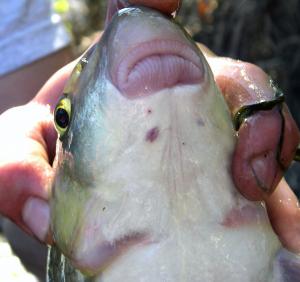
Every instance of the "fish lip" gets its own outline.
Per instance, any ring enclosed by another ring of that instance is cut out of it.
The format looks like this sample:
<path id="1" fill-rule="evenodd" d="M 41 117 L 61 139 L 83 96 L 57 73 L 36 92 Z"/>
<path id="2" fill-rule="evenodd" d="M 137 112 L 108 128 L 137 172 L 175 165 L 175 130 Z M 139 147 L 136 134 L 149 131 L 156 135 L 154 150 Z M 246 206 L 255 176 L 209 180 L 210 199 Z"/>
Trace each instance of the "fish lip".
<path id="1" fill-rule="evenodd" d="M 203 81 L 205 78 L 205 74 L 204 65 L 201 60 L 199 53 L 199 51 L 196 46 L 187 40 L 165 39 L 158 39 L 156 38 L 151 40 L 142 42 L 131 48 L 126 53 L 119 61 L 116 65 L 116 67 L 111 69 L 111 79 L 114 85 L 122 92 L 122 88 L 120 86 L 128 82 L 128 79 L 131 72 L 139 63 L 150 57 L 155 56 L 172 56 L 181 58 L 188 62 L 191 62 L 199 71 L 201 78 L 199 82 Z"/>
<path id="2" fill-rule="evenodd" d="M 130 249 L 142 246 L 153 244 L 157 244 L 158 242 L 151 239 L 148 234 L 140 233 L 132 233 L 117 239 L 116 239 L 111 242 L 107 241 L 103 241 L 99 244 L 90 249 L 88 249 L 89 253 L 82 252 L 79 256 L 77 249 L 77 254 L 75 253 L 70 256 L 72 260 L 72 264 L 81 271 L 89 275 L 96 275 L 102 269 L 110 264 L 115 260 L 127 253 Z"/>

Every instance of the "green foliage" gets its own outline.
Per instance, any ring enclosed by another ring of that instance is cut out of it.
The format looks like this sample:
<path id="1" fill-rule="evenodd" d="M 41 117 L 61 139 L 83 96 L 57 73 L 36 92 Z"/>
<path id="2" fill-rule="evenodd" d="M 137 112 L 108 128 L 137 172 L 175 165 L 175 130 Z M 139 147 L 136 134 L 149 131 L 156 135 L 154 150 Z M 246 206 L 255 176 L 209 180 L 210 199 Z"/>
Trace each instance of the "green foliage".
<path id="1" fill-rule="evenodd" d="M 63 14 L 68 12 L 69 10 L 69 4 L 68 0 L 54 0 L 53 7 L 53 8 L 56 13 Z"/>

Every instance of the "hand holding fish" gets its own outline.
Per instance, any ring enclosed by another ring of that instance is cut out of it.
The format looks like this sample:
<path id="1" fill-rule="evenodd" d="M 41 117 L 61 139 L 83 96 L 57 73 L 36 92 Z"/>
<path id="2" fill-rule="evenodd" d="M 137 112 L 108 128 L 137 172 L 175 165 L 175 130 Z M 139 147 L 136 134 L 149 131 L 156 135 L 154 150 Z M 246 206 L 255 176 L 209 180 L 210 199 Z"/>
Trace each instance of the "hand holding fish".
<path id="1" fill-rule="evenodd" d="M 6 134 L 0 139 L 1 147 L 6 149 L 0 152 L 0 212 L 10 218 L 26 231 L 43 241 L 51 242 L 49 228 L 49 211 L 48 202 L 53 173 L 52 164 L 55 153 L 55 144 L 57 136 L 52 123 L 52 113 L 56 102 L 61 93 L 75 63 L 71 63 L 54 75 L 31 102 L 24 106 L 8 110 L 0 117 L 0 130 Z M 286 183 L 282 180 L 275 191 L 274 190 L 281 178 L 282 170 L 288 166 L 294 155 L 296 146 L 299 141 L 299 134 L 296 126 L 284 104 L 279 112 L 276 105 L 270 109 L 256 112 L 240 122 L 238 140 L 233 158 L 232 167 L 233 178 L 238 189 L 245 197 L 251 200 L 261 200 L 265 201 L 269 217 L 273 227 L 284 247 L 295 253 L 300 253 L 300 214 L 298 200 Z M 268 101 L 274 99 L 276 91 L 263 71 L 256 67 L 242 62 L 238 62 L 224 58 L 219 58 L 207 55 L 207 59 L 212 69 L 215 79 L 227 102 L 233 117 L 244 105 L 255 104 L 257 100 L 255 89 L 260 89 L 259 93 Z M 177 9 L 175 5 L 170 8 L 161 7 L 162 12 L 172 13 Z M 236 224 L 234 214 L 225 224 Z M 156 9 L 160 9 L 159 2 L 153 1 Z M 236 97 L 242 98 L 243 103 L 236 101 Z M 278 147 L 280 142 L 280 151 L 278 160 Z M 267 134 L 266 138 L 260 138 Z"/>
<path id="2" fill-rule="evenodd" d="M 281 179 L 285 170 L 294 158 L 299 140 L 299 131 L 284 102 L 280 102 L 271 109 L 255 111 L 242 122 L 238 129 L 238 139 L 233 157 L 232 168 L 233 179 L 239 192 L 250 200 L 261 200 L 265 202 L 272 225 L 283 245 L 289 250 L 299 253 L 300 249 L 300 227 L 299 223 L 300 217 L 299 201 L 285 181 Z M 229 106 L 233 118 L 241 107 L 248 105 L 253 105 L 261 101 L 274 101 L 279 90 L 275 87 L 267 74 L 261 69 L 251 64 L 233 60 L 208 55 L 207 59 L 211 67 L 218 85 Z"/>

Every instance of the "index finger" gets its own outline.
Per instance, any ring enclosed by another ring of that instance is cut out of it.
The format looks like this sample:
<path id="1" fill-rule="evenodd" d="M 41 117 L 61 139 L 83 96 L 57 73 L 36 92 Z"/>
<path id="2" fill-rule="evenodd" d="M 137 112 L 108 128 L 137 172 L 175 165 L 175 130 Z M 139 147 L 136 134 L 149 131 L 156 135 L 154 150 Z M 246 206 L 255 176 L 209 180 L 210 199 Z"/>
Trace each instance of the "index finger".
<path id="1" fill-rule="evenodd" d="M 71 73 L 77 62 L 77 60 L 75 60 L 65 66 L 56 72 L 45 84 L 34 98 L 33 101 L 41 104 L 50 105 L 50 106 L 52 110 L 58 99 L 63 92 L 64 87 Z"/>
<path id="2" fill-rule="evenodd" d="M 181 5 L 182 0 L 163 0 L 165 1 L 157 0 L 128 0 L 129 4 L 140 5 L 146 6 L 160 11 L 163 13 L 167 14 L 171 14 L 174 12 L 178 11 Z"/>
<path id="3" fill-rule="evenodd" d="M 300 253 L 300 208 L 298 199 L 285 180 L 283 179 L 279 184 L 275 191 L 270 195 L 266 195 L 264 199 L 270 221 L 274 230 L 284 247 L 294 253 Z"/>

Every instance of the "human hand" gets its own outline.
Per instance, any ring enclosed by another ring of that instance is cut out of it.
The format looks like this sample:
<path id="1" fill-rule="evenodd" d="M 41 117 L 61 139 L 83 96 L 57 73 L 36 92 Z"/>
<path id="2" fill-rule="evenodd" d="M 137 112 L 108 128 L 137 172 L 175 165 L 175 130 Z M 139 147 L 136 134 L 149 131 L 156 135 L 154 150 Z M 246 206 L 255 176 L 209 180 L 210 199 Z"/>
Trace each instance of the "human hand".
<path id="1" fill-rule="evenodd" d="M 157 0 L 108 0 L 108 4 L 107 15 L 106 21 L 109 22 L 113 15 L 119 10 L 127 7 L 130 5 L 140 5 L 155 9 L 165 14 L 170 15 L 179 10 L 180 6 L 181 6 L 182 0 L 163 0 L 165 1 Z"/>
<path id="2" fill-rule="evenodd" d="M 233 179 L 239 192 L 250 200 L 264 201 L 272 227 L 285 248 L 294 253 L 300 253 L 300 212 L 299 201 L 287 183 L 282 177 L 285 170 L 293 159 L 300 139 L 299 131 L 284 102 L 281 109 L 276 106 L 270 110 L 258 111 L 246 119 L 239 127 L 237 144 L 235 150 L 232 163 L 232 169 Z M 270 78 L 259 68 L 251 64 L 226 58 L 217 57 L 204 47 L 202 48 L 211 67 L 216 81 L 223 94 L 233 116 L 244 105 L 254 104 L 260 100 L 273 100 L 277 90 L 270 82 Z"/>
<path id="3" fill-rule="evenodd" d="M 19 107 L 13 108 L 3 113 L 0 117 L 0 129 L 2 133 L 0 141 L 1 148 L 0 155 L 0 213 L 9 218 L 13 221 L 29 234 L 33 235 L 42 241 L 50 242 L 51 236 L 48 236 L 49 222 L 49 211 L 48 200 L 50 193 L 51 183 L 53 172 L 51 165 L 55 152 L 56 133 L 53 127 L 51 110 L 62 91 L 65 82 L 74 65 L 74 63 L 65 67 L 55 74 L 45 85 L 34 99 L 26 105 Z"/>

